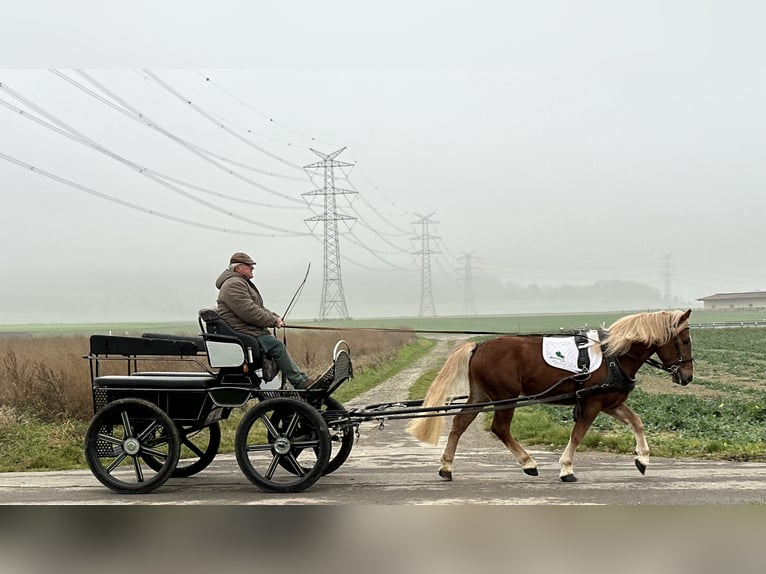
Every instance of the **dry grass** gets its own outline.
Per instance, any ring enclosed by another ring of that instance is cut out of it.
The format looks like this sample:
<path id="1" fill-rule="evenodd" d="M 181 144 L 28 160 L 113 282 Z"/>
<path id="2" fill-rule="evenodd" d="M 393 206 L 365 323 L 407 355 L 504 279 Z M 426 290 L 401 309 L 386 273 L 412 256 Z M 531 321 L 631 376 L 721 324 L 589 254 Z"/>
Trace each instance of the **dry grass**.
<path id="1" fill-rule="evenodd" d="M 0 405 L 11 408 L 15 413 L 29 413 L 51 419 L 88 418 L 92 415 L 92 404 L 88 364 L 82 357 L 88 352 L 88 339 L 84 337 L 57 337 L 53 338 L 0 338 Z"/>
<path id="2" fill-rule="evenodd" d="M 62 420 L 71 419 L 88 420 L 94 415 L 88 361 L 82 357 L 89 352 L 89 340 L 87 336 L 66 337 L 0 337 L 0 420 L 16 421 L 28 413 L 45 420 Z M 331 362 L 333 349 L 338 339 L 346 340 L 351 349 L 355 369 L 359 374 L 367 367 L 380 365 L 394 358 L 401 347 L 414 342 L 415 336 L 410 332 L 401 333 L 352 331 L 318 331 L 310 332 L 289 333 L 287 337 L 288 350 L 298 365 L 311 376 L 316 376 L 327 368 Z M 194 363 L 154 361 L 140 363 L 140 370 L 195 370 Z M 110 361 L 102 364 L 101 374 L 122 373 L 126 367 L 124 361 Z M 201 355 L 200 360 L 207 367 L 206 358 Z"/>

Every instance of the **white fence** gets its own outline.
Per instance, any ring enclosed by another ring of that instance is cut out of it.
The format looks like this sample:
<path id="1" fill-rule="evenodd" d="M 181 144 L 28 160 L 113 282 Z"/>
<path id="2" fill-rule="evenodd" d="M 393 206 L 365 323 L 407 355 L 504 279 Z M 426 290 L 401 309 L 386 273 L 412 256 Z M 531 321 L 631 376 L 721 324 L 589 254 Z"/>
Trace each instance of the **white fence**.
<path id="1" fill-rule="evenodd" d="M 766 327 L 766 320 L 752 320 L 750 321 L 733 321 L 711 322 L 692 323 L 689 327 L 696 328 L 700 328 L 704 329 L 709 328 L 725 328 L 748 327 Z"/>

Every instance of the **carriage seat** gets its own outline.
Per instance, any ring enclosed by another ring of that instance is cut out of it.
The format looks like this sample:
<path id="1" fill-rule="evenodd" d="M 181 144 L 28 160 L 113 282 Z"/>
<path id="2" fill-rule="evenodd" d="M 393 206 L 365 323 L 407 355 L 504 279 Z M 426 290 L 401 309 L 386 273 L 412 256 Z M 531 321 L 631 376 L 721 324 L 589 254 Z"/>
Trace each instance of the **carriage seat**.
<path id="1" fill-rule="evenodd" d="M 211 367 L 239 367 L 246 363 L 255 370 L 262 367 L 262 353 L 259 345 L 255 337 L 233 330 L 214 309 L 201 309 L 199 313 L 199 323 Z"/>
<path id="2" fill-rule="evenodd" d="M 96 377 L 93 382 L 93 388 L 143 389 L 159 389 L 178 390 L 185 389 L 192 390 L 207 389 L 216 386 L 216 377 L 206 373 L 187 373 L 183 376 L 179 373 L 144 373 L 131 375 L 108 375 Z"/>

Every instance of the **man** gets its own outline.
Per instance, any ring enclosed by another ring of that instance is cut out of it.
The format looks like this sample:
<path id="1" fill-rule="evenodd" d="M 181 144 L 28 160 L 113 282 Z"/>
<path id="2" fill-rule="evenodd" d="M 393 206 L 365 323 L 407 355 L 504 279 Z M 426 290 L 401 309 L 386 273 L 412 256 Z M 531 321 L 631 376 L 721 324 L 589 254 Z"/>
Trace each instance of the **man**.
<path id="1" fill-rule="evenodd" d="M 283 343 L 269 334 L 268 328 L 277 327 L 284 327 L 285 323 L 279 315 L 265 308 L 261 294 L 251 281 L 255 264 L 250 256 L 242 252 L 238 252 L 231 255 L 229 267 L 217 279 L 215 284 L 219 291 L 217 306 L 218 313 L 232 329 L 255 337 L 265 353 L 276 360 L 285 378 L 296 388 L 304 387 L 308 379 L 307 375 L 300 370 L 289 355 Z"/>

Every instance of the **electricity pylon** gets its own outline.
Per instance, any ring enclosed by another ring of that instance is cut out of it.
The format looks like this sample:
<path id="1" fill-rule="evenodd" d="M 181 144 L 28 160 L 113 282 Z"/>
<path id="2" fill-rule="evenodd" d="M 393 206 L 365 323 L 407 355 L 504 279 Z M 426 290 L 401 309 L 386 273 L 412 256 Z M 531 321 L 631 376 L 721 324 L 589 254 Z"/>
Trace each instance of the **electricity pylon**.
<path id="1" fill-rule="evenodd" d="M 310 150 L 322 159 L 320 161 L 304 166 L 304 169 L 323 170 L 323 187 L 301 195 L 306 196 L 324 196 L 324 210 L 322 214 L 306 219 L 306 222 L 323 222 L 324 230 L 324 263 L 323 282 L 319 316 L 319 320 L 324 320 L 335 310 L 341 319 L 349 319 L 342 282 L 338 227 L 338 220 L 353 220 L 357 218 L 338 213 L 336 203 L 336 196 L 354 194 L 358 192 L 335 187 L 334 169 L 341 167 L 353 167 L 353 164 L 334 160 L 338 155 L 347 148 L 344 147 L 330 154 L 325 154 L 313 149 Z"/>
<path id="2" fill-rule="evenodd" d="M 664 256 L 664 264 L 662 274 L 664 281 L 664 289 L 663 298 L 666 306 L 670 306 L 672 294 L 671 291 L 671 281 L 673 273 L 672 266 L 672 253 L 666 253 Z"/>
<path id="3" fill-rule="evenodd" d="M 467 316 L 477 314 L 474 298 L 473 289 L 473 278 L 472 271 L 476 269 L 476 268 L 472 266 L 472 258 L 475 252 L 471 252 L 463 255 L 457 258 L 458 261 L 464 261 L 464 265 L 462 268 L 464 282 L 463 314 Z"/>
<path id="4" fill-rule="evenodd" d="M 423 216 L 417 213 L 415 214 L 421 219 L 411 224 L 423 226 L 420 236 L 413 239 L 420 240 L 420 250 L 412 253 L 421 257 L 421 298 L 419 314 L 418 316 L 422 317 L 427 315 L 432 316 L 436 316 L 433 298 L 430 259 L 430 255 L 438 253 L 430 248 L 430 240 L 439 238 L 430 234 L 429 224 L 439 223 L 430 219 L 434 215 L 433 211 L 430 215 Z"/>

